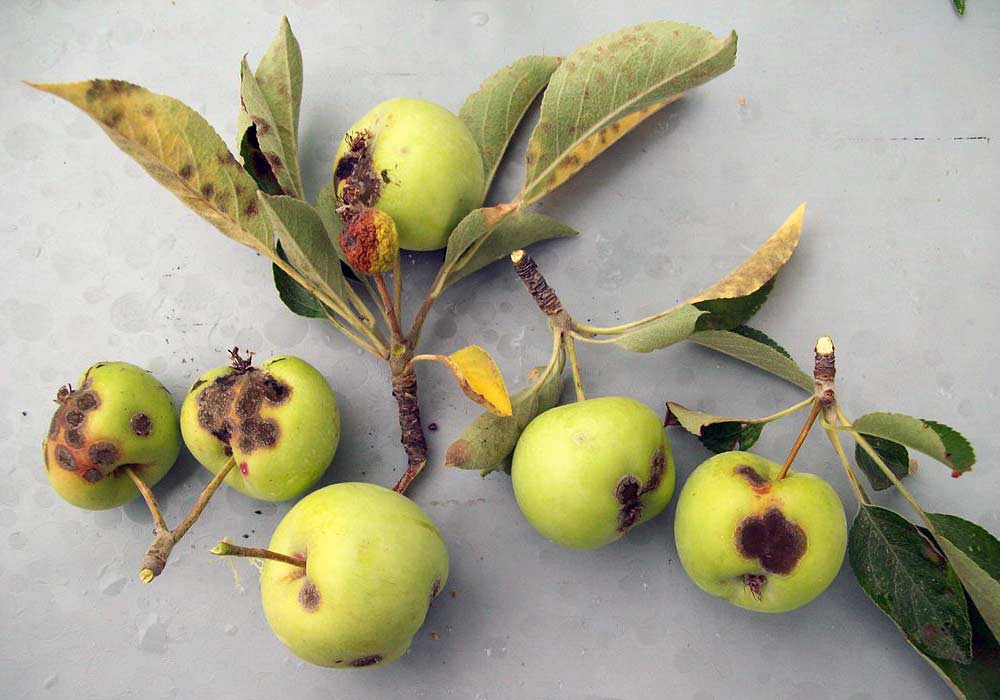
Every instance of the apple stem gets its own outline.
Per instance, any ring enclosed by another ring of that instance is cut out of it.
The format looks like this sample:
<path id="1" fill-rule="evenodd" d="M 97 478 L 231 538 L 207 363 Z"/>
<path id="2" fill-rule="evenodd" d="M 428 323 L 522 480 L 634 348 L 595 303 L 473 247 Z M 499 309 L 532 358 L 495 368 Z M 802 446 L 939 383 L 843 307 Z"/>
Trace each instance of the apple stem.
<path id="1" fill-rule="evenodd" d="M 848 479 L 858 501 L 863 504 L 871 504 L 870 499 L 859 481 L 848 460 L 838 433 L 834 427 L 824 425 L 824 429 L 829 439 L 840 459 Z"/>
<path id="2" fill-rule="evenodd" d="M 223 540 L 210 550 L 211 553 L 220 556 L 236 556 L 248 558 L 267 559 L 284 563 L 302 568 L 306 567 L 306 561 L 302 559 L 263 548 L 245 547 Z"/>
<path id="3" fill-rule="evenodd" d="M 228 474 L 236 465 L 235 459 L 230 458 L 209 483 L 205 486 L 191 510 L 178 526 L 172 530 L 168 528 L 149 487 L 130 469 L 126 470 L 145 500 L 153 516 L 155 527 L 155 539 L 149 547 L 142 561 L 139 577 L 143 583 L 149 583 L 156 577 L 161 574 L 174 547 L 199 518 L 210 500 Z"/>
<path id="4" fill-rule="evenodd" d="M 805 440 L 811 430 L 820 411 L 820 402 L 815 400 L 808 416 L 802 428 L 782 466 L 777 476 L 778 481 L 785 478 L 789 470 Z"/>
<path id="5" fill-rule="evenodd" d="M 403 333 L 398 320 L 398 312 L 382 275 L 377 275 L 373 278 L 385 309 L 394 342 L 399 342 L 404 338 Z"/>
<path id="6" fill-rule="evenodd" d="M 574 338 L 570 335 L 565 333 L 561 333 L 564 346 L 571 366 L 577 401 L 582 401 L 586 400 L 582 378 L 576 351 Z"/>

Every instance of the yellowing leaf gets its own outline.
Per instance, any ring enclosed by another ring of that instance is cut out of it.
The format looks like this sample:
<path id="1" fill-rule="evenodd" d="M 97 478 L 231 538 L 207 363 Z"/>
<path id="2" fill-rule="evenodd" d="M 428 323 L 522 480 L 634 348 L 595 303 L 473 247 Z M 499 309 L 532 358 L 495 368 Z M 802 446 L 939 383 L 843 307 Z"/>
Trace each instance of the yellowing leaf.
<path id="1" fill-rule="evenodd" d="M 139 86 L 119 80 L 97 79 L 75 83 L 28 85 L 65 99 L 83 111 L 100 125 L 116 145 L 135 160 L 156 180 L 173 193 L 186 205 L 218 228 L 223 234 L 272 258 L 276 257 L 271 229 L 258 207 L 256 184 L 235 159 L 219 136 L 203 117 L 179 100 L 151 92 Z"/>
<path id="2" fill-rule="evenodd" d="M 793 254 L 799 242 L 805 209 L 805 202 L 790 215 L 782 225 L 752 256 L 721 280 L 687 301 L 688 304 L 721 299 L 730 299 L 747 296 L 758 290 L 773 278 Z"/>
<path id="3" fill-rule="evenodd" d="M 433 360 L 446 365 L 451 371 L 463 392 L 472 400 L 483 406 L 492 413 L 501 416 L 512 416 L 511 401 L 499 369 L 487 351 L 480 347 L 472 345 L 461 349 L 447 356 L 439 355 L 417 355 L 414 360 Z"/>
<path id="4" fill-rule="evenodd" d="M 542 100 L 539 120 L 530 138 L 526 154 L 525 178 L 518 201 L 522 203 L 534 202 L 561 184 L 642 121 L 689 90 L 702 84 L 731 68 L 735 60 L 737 41 L 735 32 L 718 39 L 705 29 L 673 22 L 657 21 L 632 26 L 604 36 L 580 48 L 564 59 L 552 74 Z"/>

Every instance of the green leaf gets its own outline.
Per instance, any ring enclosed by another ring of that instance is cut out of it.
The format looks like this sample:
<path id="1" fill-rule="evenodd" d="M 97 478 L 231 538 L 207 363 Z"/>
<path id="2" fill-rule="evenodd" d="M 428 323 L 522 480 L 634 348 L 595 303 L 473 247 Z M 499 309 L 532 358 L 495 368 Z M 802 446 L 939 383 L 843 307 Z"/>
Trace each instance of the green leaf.
<path id="1" fill-rule="evenodd" d="M 507 418 L 484 412 L 469 424 L 458 439 L 448 447 L 445 457 L 445 465 L 479 471 L 484 475 L 492 471 L 504 469 L 505 462 L 512 452 L 522 431 L 534 417 L 556 405 L 562 392 L 562 375 L 565 359 L 560 349 L 552 366 L 535 368 L 529 376 L 531 384 L 511 397 L 512 415 Z"/>
<path id="2" fill-rule="evenodd" d="M 688 408 L 673 402 L 667 403 L 670 416 L 683 428 L 698 438 L 706 448 L 716 453 L 737 449 L 748 450 L 759 438 L 764 426 L 773 419 L 768 418 L 762 419 L 739 418 L 718 416 Z"/>
<path id="3" fill-rule="evenodd" d="M 342 299 L 344 294 L 344 282 L 338 257 L 324 225 L 315 209 L 306 202 L 287 196 L 273 196 L 259 192 L 261 207 L 267 214 L 292 266 L 328 296 Z"/>
<path id="4" fill-rule="evenodd" d="M 287 18 L 283 18 L 278 32 L 258 66 L 256 72 L 252 74 L 245 57 L 241 65 L 241 113 L 238 123 L 242 153 L 249 125 L 254 125 L 261 152 L 284 193 L 300 198 L 304 197 L 298 158 L 298 144 L 297 135 L 302 92 L 302 59 L 299 45 L 292 32 Z"/>
<path id="5" fill-rule="evenodd" d="M 459 116 L 469 129 L 479 146 L 483 161 L 485 173 L 484 197 L 488 191 L 497 169 L 513 135 L 529 107 L 548 82 L 549 78 L 560 62 L 559 57 L 537 56 L 525 56 L 489 76 L 475 93 L 471 94 L 462 105 Z"/>
<path id="6" fill-rule="evenodd" d="M 542 100 L 539 120 L 527 146 L 525 179 L 518 200 L 527 203 L 534 202 L 560 185 L 629 131 L 668 103 L 677 99 L 685 92 L 728 70 L 735 62 L 737 39 L 735 32 L 719 39 L 701 28 L 675 22 L 657 21 L 632 26 L 601 37 L 577 50 L 563 61 L 552 75 Z"/>
<path id="7" fill-rule="evenodd" d="M 492 229 L 496 226 L 506 217 L 517 211 L 517 208 L 506 204 L 501 204 L 491 207 L 484 207 L 473 210 L 460 221 L 449 237 L 445 255 L 444 265 L 453 268 L 460 265 L 462 256 L 491 233 Z"/>
<path id="8" fill-rule="evenodd" d="M 610 342 L 631 352 L 644 353 L 664 348 L 688 338 L 695 332 L 697 322 L 704 312 L 691 305 L 682 305 L 661 316 L 653 318 L 639 326 L 606 341 L 598 341 L 599 343 Z"/>
<path id="9" fill-rule="evenodd" d="M 141 165 L 152 177 L 225 235 L 272 258 L 276 256 L 270 227 L 258 207 L 255 183 L 240 166 L 216 132 L 199 114 L 180 101 L 123 81 L 95 79 L 76 83 L 28 85 L 62 98 L 79 108 L 98 123 L 117 146 Z"/>
<path id="10" fill-rule="evenodd" d="M 914 647 L 919 654 L 935 669 L 952 690 L 957 698 L 965 700 L 1000 700 L 1000 646 L 970 599 L 968 603 L 972 634 L 972 661 L 967 664 L 960 664 L 950 660 L 931 657 Z"/>
<path id="11" fill-rule="evenodd" d="M 728 329 L 740 335 L 768 346 L 787 358 L 792 359 L 791 355 L 779 344 L 764 333 L 754 328 L 744 325 L 740 325 L 730 329 Z"/>
<path id="12" fill-rule="evenodd" d="M 492 263 L 507 257 L 514 251 L 544 240 L 571 237 L 579 234 L 576 230 L 548 216 L 522 210 L 506 216 L 480 240 L 477 248 L 452 269 L 446 279 L 446 285 L 450 285 L 472 273 Z"/>
<path id="13" fill-rule="evenodd" d="M 861 505 L 850 530 L 848 542 L 848 554 L 851 566 L 863 590 L 896 624 L 914 646 L 926 654 L 962 663 L 971 661 L 972 635 L 965 598 L 957 575 L 933 544 L 911 523 L 893 511 L 873 505 Z"/>
<path id="14" fill-rule="evenodd" d="M 929 420 L 914 418 L 903 414 L 876 412 L 867 414 L 854 421 L 852 427 L 860 433 L 875 436 L 894 441 L 932 457 L 950 467 L 956 475 L 969 471 L 975 462 L 975 454 L 970 444 L 960 433 L 945 425 Z"/>
<path id="15" fill-rule="evenodd" d="M 283 303 L 294 313 L 298 315 L 313 318 L 326 318 L 326 311 L 324 307 L 315 297 L 275 264 L 271 264 L 275 286 Z M 278 252 L 282 259 L 288 261 L 279 241 L 277 248 Z"/>
<path id="16" fill-rule="evenodd" d="M 955 9 L 959 16 L 964 16 L 965 11 L 966 7 L 966 0 L 952 0 Z"/>
<path id="17" fill-rule="evenodd" d="M 864 436 L 897 478 L 902 479 L 910 475 L 916 469 L 916 463 L 910 459 L 906 447 L 890 440 L 886 440 L 870 435 Z M 884 490 L 890 488 L 893 484 L 871 457 L 860 445 L 856 443 L 855 450 L 855 460 L 857 464 L 865 474 L 874 490 Z"/>
<path id="18" fill-rule="evenodd" d="M 730 356 L 764 370 L 810 392 L 814 389 L 813 379 L 798 366 L 779 345 L 759 331 L 743 327 L 742 329 L 727 331 L 699 331 L 689 337 L 690 341 Z"/>
<path id="19" fill-rule="evenodd" d="M 933 525 L 933 535 L 953 567 L 986 623 L 996 637 L 1000 640 L 1000 541 L 981 526 L 953 515 L 929 513 L 928 517 Z"/>

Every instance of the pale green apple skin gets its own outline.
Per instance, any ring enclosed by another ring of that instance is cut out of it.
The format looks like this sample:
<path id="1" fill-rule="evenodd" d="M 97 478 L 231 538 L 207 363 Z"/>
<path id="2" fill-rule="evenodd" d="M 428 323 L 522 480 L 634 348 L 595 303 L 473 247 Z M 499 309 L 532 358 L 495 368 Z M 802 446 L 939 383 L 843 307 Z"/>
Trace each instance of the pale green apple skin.
<path id="1" fill-rule="evenodd" d="M 630 398 L 605 396 L 556 407 L 537 416 L 524 430 L 514 451 L 511 473 L 515 497 L 524 516 L 539 533 L 560 545 L 577 549 L 595 549 L 618 539 L 625 533 L 620 529 L 621 505 L 615 496 L 622 478 L 632 474 L 644 488 L 649 482 L 655 456 L 662 450 L 663 464 L 659 484 L 639 497 L 641 512 L 634 526 L 653 518 L 665 508 L 674 491 L 675 471 L 669 442 L 659 417 L 645 405 Z"/>
<path id="2" fill-rule="evenodd" d="M 237 465 L 226 477 L 225 483 L 240 492 L 255 499 L 270 501 L 284 501 L 301 495 L 314 485 L 326 471 L 336 451 L 340 436 L 340 416 L 335 394 L 321 373 L 308 363 L 294 356 L 280 355 L 266 360 L 256 371 L 266 372 L 292 389 L 283 403 L 274 406 L 264 401 L 259 417 L 273 421 L 278 425 L 279 439 L 273 447 L 259 447 L 246 453 L 235 440 L 228 446 Z M 197 460 L 212 473 L 216 473 L 231 459 L 226 451 L 227 445 L 203 427 L 199 421 L 198 398 L 217 378 L 232 374 L 235 370 L 228 366 L 213 369 L 202 375 L 193 385 L 182 405 L 180 416 L 181 429 L 185 444 Z"/>
<path id="3" fill-rule="evenodd" d="M 433 522 L 416 503 L 391 490 L 368 483 L 340 483 L 317 490 L 298 502 L 282 519 L 272 537 L 269 550 L 306 559 L 305 577 L 300 567 L 265 559 L 261 577 L 261 596 L 266 619 L 279 640 L 300 657 L 319 666 L 342 668 L 384 665 L 402 656 L 425 619 L 431 599 L 446 585 L 449 567 L 448 549 Z M 303 593 L 304 586 L 315 586 L 314 591 Z"/>
<path id="4" fill-rule="evenodd" d="M 801 607 L 820 595 L 837 576 L 844 558 L 847 537 L 846 520 L 842 502 L 829 484 L 814 474 L 789 472 L 783 480 L 776 480 L 781 465 L 752 453 L 735 451 L 712 456 L 695 469 L 682 488 L 675 513 L 675 535 L 677 551 L 685 571 L 700 588 L 737 606 L 760 612 L 785 612 Z M 772 508 L 778 508 L 787 520 L 798 525 L 804 533 L 806 541 L 805 552 L 788 574 L 766 572 L 757 559 L 744 557 L 738 549 L 736 534 L 741 522 L 748 516 L 760 516 Z M 767 575 L 758 601 L 744 581 L 744 574 Z M 748 466 L 761 478 L 762 484 L 756 489 L 748 478 L 735 471 L 741 466 Z"/>
<path id="5" fill-rule="evenodd" d="M 156 484 L 174 464 L 180 451 L 180 436 L 177 415 L 171 394 L 153 375 L 139 367 L 125 362 L 98 362 L 84 372 L 74 392 L 58 408 L 48 435 L 43 442 L 43 457 L 49 482 L 61 498 L 78 507 L 93 510 L 110 509 L 121 505 L 139 495 L 135 485 L 121 467 L 127 464 L 150 486 Z M 114 460 L 95 462 L 90 449 L 102 445 L 113 445 Z M 83 439 L 83 444 L 68 437 L 73 426 L 65 421 L 74 412 L 85 417 L 76 429 Z M 59 462 L 57 450 L 71 453 L 75 469 L 71 470 Z M 131 421 L 140 413 L 148 419 L 148 425 L 136 432 Z M 94 408 L 81 409 L 84 395 L 97 397 Z"/>
<path id="6" fill-rule="evenodd" d="M 398 227 L 400 248 L 416 251 L 428 251 L 444 247 L 452 230 L 465 215 L 481 205 L 484 195 L 484 167 L 477 143 L 466 125 L 455 115 L 443 107 L 421 99 L 395 98 L 377 105 L 354 124 L 348 134 L 366 130 L 374 134 L 373 166 L 380 175 L 384 172 L 390 182 L 383 184 L 376 206 L 391 215 Z M 346 141 L 342 141 L 335 158 L 335 165 L 347 151 Z"/>

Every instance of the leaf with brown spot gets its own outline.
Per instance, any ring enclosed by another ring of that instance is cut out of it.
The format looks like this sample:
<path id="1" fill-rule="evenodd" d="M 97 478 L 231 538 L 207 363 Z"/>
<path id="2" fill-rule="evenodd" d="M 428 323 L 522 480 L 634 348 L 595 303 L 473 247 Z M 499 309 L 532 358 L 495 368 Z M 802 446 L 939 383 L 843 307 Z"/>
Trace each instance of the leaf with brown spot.
<path id="1" fill-rule="evenodd" d="M 70 102 L 98 122 L 115 144 L 136 161 L 156 180 L 174 194 L 186 205 L 229 237 L 262 253 L 272 259 L 276 257 L 270 226 L 256 211 L 256 184 L 235 160 L 219 159 L 218 154 L 228 151 L 223 141 L 209 124 L 196 112 L 180 101 L 122 81 L 92 80 L 65 84 L 27 84 Z"/>
<path id="2" fill-rule="evenodd" d="M 262 153 L 272 153 L 279 159 L 281 167 L 271 169 L 284 194 L 304 198 L 298 155 L 297 135 L 302 94 L 303 74 L 301 50 L 287 19 L 283 16 L 279 30 L 259 64 L 255 72 L 251 73 L 245 57 L 241 65 L 241 107 L 237 123 L 237 141 L 242 147 L 251 124 L 257 124 L 256 135 Z"/>
<path id="3" fill-rule="evenodd" d="M 560 349 L 551 366 L 535 368 L 529 376 L 530 385 L 511 396 L 512 416 L 502 417 L 486 412 L 475 418 L 463 431 L 459 438 L 448 447 L 445 456 L 445 465 L 479 471 L 484 475 L 492 471 L 509 471 L 509 459 L 523 430 L 533 418 L 558 404 L 563 388 L 562 375 L 566 358 Z"/>
<path id="4" fill-rule="evenodd" d="M 606 35 L 580 48 L 564 59 L 552 75 L 542 100 L 539 121 L 530 138 L 527 150 L 525 179 L 518 200 L 525 203 L 534 202 L 564 182 L 621 137 L 654 113 L 686 92 L 727 71 L 735 62 L 737 39 L 735 32 L 719 39 L 701 28 L 675 22 L 657 21 L 633 26 Z"/>
<path id="5" fill-rule="evenodd" d="M 498 416 L 510 416 L 512 412 L 511 400 L 499 369 L 489 353 L 481 347 L 473 345 L 461 349 L 449 355 L 418 355 L 413 359 L 435 361 L 448 367 L 464 393 L 472 400 Z"/>
<path id="6" fill-rule="evenodd" d="M 959 578 L 946 559 L 918 528 L 894 511 L 877 506 L 862 504 L 850 528 L 847 551 L 851 567 L 865 593 L 891 618 L 912 644 L 926 654 L 964 664 L 970 663 L 972 654 L 972 634 L 968 610 Z"/>
<path id="7" fill-rule="evenodd" d="M 511 139 L 529 107 L 548 82 L 549 78 L 560 62 L 559 57 L 541 56 L 524 56 L 488 76 L 478 90 L 467 97 L 458 115 L 469 129 L 479 146 L 484 165 L 485 174 L 484 197 L 488 190 Z"/>
<path id="8" fill-rule="evenodd" d="M 257 194 L 261 208 L 267 215 L 291 265 L 328 296 L 342 300 L 344 293 L 344 281 L 338 256 L 325 226 L 316 210 L 306 202 L 287 196 L 271 196 L 261 192 Z"/>
<path id="9" fill-rule="evenodd" d="M 241 63 L 241 105 L 251 119 L 260 152 L 266 161 L 270 171 L 283 194 L 301 198 L 301 184 L 294 173 L 298 168 L 294 153 L 288 153 L 267 100 L 245 58 Z"/>

